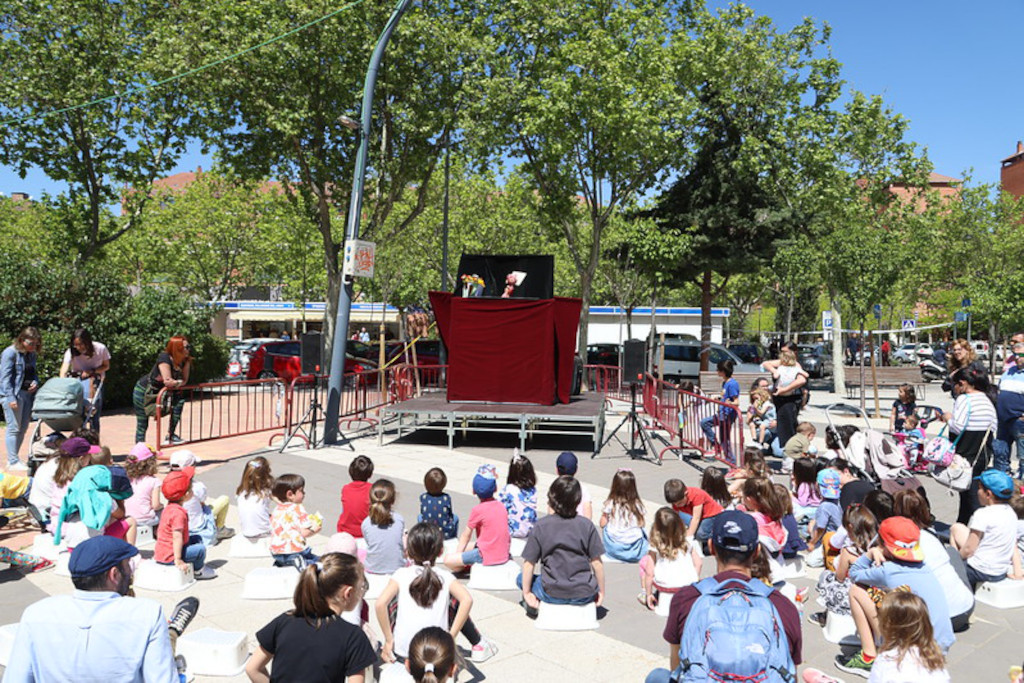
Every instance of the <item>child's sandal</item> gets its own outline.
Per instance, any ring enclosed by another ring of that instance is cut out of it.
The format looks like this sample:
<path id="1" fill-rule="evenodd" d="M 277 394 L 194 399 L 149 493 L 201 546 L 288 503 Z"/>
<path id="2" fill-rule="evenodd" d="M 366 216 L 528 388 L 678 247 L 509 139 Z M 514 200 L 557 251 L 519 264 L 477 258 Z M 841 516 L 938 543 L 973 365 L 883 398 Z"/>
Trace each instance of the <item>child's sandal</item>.
<path id="1" fill-rule="evenodd" d="M 647 602 L 647 593 L 643 591 L 637 594 L 637 599 L 639 603 L 649 610 L 651 609 Z"/>

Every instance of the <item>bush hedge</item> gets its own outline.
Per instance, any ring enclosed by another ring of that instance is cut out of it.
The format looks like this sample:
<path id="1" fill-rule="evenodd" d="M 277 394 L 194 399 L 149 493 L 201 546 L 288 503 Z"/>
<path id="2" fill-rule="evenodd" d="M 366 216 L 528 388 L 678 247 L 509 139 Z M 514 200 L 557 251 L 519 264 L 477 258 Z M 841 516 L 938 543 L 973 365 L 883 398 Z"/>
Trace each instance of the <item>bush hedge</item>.
<path id="1" fill-rule="evenodd" d="M 211 309 L 197 308 L 179 293 L 169 288 L 147 287 L 134 294 L 118 278 L 103 270 L 102 265 L 77 270 L 60 264 L 23 262 L 10 254 L 0 254 L 0 299 L 6 303 L 0 309 L 0 332 L 12 339 L 27 325 L 37 326 L 43 334 L 43 349 L 38 363 L 42 381 L 58 375 L 64 352 L 69 346 L 71 332 L 78 326 L 88 328 L 94 339 L 108 346 L 112 359 L 104 390 L 106 406 L 113 407 L 130 405 L 133 386 L 139 377 L 149 372 L 171 335 L 183 334 L 191 340 L 196 360 L 190 383 L 206 381 L 223 375 L 228 359 L 228 343 L 210 334 Z"/>

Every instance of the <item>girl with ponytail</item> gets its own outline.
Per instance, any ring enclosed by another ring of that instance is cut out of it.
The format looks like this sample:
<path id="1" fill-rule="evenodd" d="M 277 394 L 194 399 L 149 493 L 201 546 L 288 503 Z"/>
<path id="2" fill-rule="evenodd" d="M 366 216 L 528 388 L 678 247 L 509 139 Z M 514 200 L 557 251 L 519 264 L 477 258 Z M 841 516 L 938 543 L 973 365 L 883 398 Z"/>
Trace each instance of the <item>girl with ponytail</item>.
<path id="1" fill-rule="evenodd" d="M 454 639 L 451 634 L 439 627 L 427 627 L 418 632 L 413 638 L 410 644 L 409 657 L 406 661 L 406 668 L 416 683 L 444 683 L 449 680 L 454 680 L 455 674 L 460 662 Z"/>
<path id="2" fill-rule="evenodd" d="M 452 638 L 461 631 L 472 644 L 472 660 L 481 663 L 495 654 L 497 649 L 483 638 L 469 617 L 472 600 L 469 592 L 438 559 L 444 551 L 443 535 L 439 527 L 431 523 L 419 523 L 412 528 L 407 536 L 406 551 L 411 565 L 396 570 L 376 602 L 376 613 L 385 639 L 381 657 L 387 662 L 409 659 L 412 639 L 419 631 L 430 626 L 447 628 Z"/>
<path id="3" fill-rule="evenodd" d="M 280 615 L 256 633 L 259 646 L 246 663 L 246 673 L 251 681 L 260 683 L 300 681 L 305 682 L 347 681 L 351 683 L 363 683 L 365 669 L 376 661 L 376 654 L 363 630 L 342 618 L 343 613 L 355 609 L 365 594 L 367 583 L 362 567 L 355 557 L 340 553 L 327 553 L 317 562 L 308 564 L 301 573 L 294 595 L 294 609 Z M 274 663 L 272 675 L 266 669 L 272 659 Z"/>
<path id="4" fill-rule="evenodd" d="M 372 485 L 369 495 L 370 504 L 368 517 L 362 521 L 361 530 L 367 545 L 365 564 L 366 571 L 372 574 L 390 574 L 406 564 L 403 554 L 403 537 L 405 533 L 404 518 L 392 509 L 396 500 L 396 491 L 393 483 L 385 479 L 380 479 Z"/>

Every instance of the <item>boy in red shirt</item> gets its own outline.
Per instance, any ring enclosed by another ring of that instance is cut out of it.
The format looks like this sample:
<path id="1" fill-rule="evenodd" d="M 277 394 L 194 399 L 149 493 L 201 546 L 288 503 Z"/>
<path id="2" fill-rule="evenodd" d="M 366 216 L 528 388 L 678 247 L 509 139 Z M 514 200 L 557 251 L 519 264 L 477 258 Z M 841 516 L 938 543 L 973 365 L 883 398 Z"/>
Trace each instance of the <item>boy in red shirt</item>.
<path id="1" fill-rule="evenodd" d="M 710 538 L 713 526 L 713 519 L 724 510 L 722 506 L 703 490 L 697 487 L 688 487 L 679 479 L 668 479 L 664 485 L 664 494 L 666 502 L 673 508 L 688 527 L 687 536 L 702 542 Z"/>
<path id="2" fill-rule="evenodd" d="M 454 571 L 463 571 L 467 566 L 477 563 L 489 566 L 503 564 L 509 561 L 511 537 L 508 527 L 508 514 L 504 504 L 494 498 L 497 488 L 496 471 L 493 465 L 486 464 L 479 467 L 472 483 L 474 494 L 480 499 L 480 503 L 471 511 L 466 527 L 460 535 L 456 553 L 448 555 L 445 559 L 445 566 Z M 477 537 L 475 548 L 468 549 L 474 529 Z"/>
<path id="3" fill-rule="evenodd" d="M 216 578 L 216 572 L 212 567 L 205 567 L 206 547 L 198 535 L 189 535 L 188 514 L 181 503 L 192 497 L 192 479 L 194 475 L 194 467 L 186 467 L 180 470 L 173 470 L 165 477 L 161 486 L 161 490 L 168 503 L 161 514 L 154 551 L 154 558 L 158 564 L 174 565 L 184 572 L 187 564 L 191 564 L 194 572 L 194 577 L 199 580 Z"/>
<path id="4" fill-rule="evenodd" d="M 335 531 L 348 533 L 357 538 L 363 538 L 361 523 L 368 517 L 370 502 L 369 495 L 372 485 L 369 481 L 374 471 L 374 466 L 372 462 L 367 456 L 359 455 L 349 464 L 349 474 L 352 481 L 341 489 L 342 512 L 338 519 Z"/>

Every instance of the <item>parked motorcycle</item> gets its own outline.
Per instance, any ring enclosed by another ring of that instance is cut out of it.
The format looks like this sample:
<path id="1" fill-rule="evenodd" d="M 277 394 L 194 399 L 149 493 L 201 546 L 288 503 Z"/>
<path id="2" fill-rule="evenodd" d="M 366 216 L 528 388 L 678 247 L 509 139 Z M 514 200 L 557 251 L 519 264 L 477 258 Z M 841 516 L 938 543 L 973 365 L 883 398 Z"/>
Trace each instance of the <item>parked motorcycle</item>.
<path id="1" fill-rule="evenodd" d="M 930 382 L 939 380 L 944 381 L 948 376 L 947 368 L 935 362 L 930 358 L 924 358 L 919 363 L 919 367 L 921 371 L 922 377 L 925 382 Z"/>

